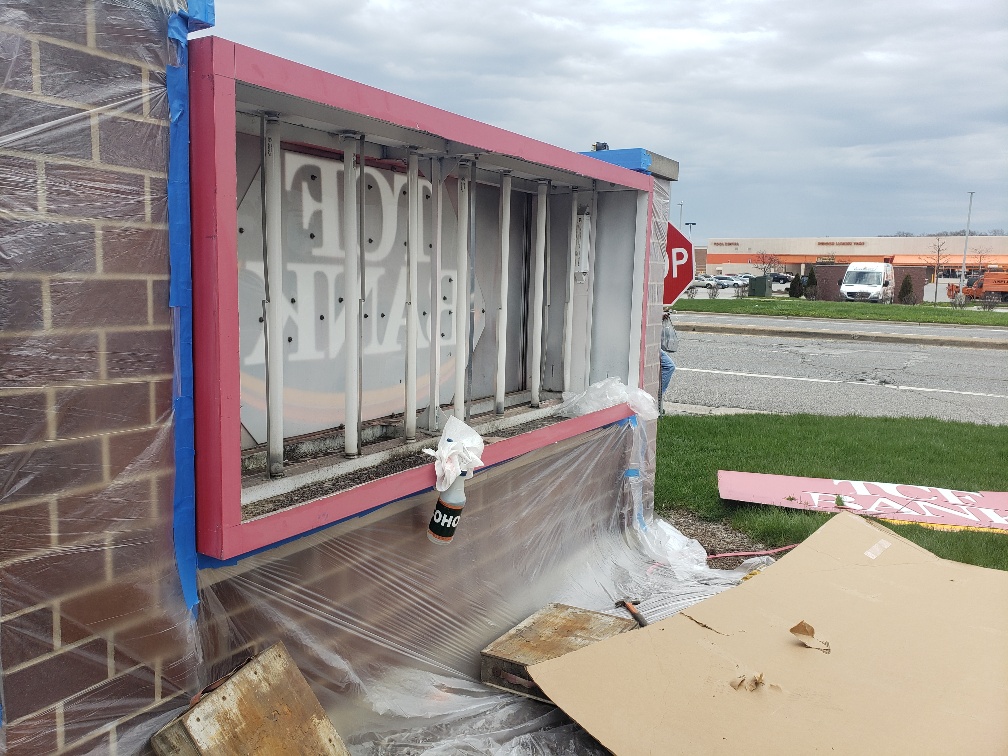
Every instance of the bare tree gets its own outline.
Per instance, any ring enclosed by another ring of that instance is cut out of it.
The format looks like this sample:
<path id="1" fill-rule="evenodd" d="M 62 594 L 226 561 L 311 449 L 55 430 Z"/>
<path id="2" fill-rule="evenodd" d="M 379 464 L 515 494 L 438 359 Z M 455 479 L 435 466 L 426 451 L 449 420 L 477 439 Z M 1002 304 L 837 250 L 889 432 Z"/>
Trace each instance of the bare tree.
<path id="1" fill-rule="evenodd" d="M 975 249 L 974 255 L 978 269 L 978 273 L 982 275 L 986 267 L 990 266 L 990 261 L 992 257 L 992 251 L 990 247 L 986 246 L 982 246 Z"/>
<path id="2" fill-rule="evenodd" d="M 780 257 L 775 254 L 768 253 L 764 250 L 760 250 L 756 255 L 754 264 L 756 268 L 762 272 L 764 276 L 768 275 L 772 272 L 780 268 L 782 263 Z"/>
<path id="3" fill-rule="evenodd" d="M 935 288 L 934 303 L 937 304 L 938 279 L 939 273 L 943 266 L 947 264 L 949 259 L 949 254 L 946 250 L 947 245 L 947 241 L 940 237 L 936 237 L 934 242 L 929 246 L 928 251 L 924 256 L 926 265 L 934 269 L 934 276 Z"/>

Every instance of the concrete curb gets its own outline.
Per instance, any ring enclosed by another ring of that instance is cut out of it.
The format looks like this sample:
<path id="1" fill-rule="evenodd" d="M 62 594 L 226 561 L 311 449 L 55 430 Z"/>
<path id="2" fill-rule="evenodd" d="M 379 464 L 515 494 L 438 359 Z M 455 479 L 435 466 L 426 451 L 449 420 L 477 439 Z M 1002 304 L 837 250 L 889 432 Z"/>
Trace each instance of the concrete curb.
<path id="1" fill-rule="evenodd" d="M 680 331 L 723 333 L 769 337 L 810 338 L 824 338 L 856 341 L 860 340 L 878 343 L 905 343 L 935 346 L 960 347 L 986 349 L 1008 350 L 1008 339 L 991 339 L 979 337 L 896 334 L 864 331 L 844 331 L 781 326 L 761 326 L 734 324 L 704 323 L 693 321 L 684 321 L 677 317 L 674 322 L 675 328 Z"/>

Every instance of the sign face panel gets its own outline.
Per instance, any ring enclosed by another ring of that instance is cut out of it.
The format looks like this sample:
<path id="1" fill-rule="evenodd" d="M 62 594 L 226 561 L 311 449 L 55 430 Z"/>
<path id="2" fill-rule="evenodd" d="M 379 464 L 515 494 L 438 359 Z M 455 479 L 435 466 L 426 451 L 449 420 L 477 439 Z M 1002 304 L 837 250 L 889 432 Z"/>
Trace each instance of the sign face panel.
<path id="1" fill-rule="evenodd" d="M 666 253 L 668 261 L 668 268 L 664 281 L 664 289 L 663 304 L 668 305 L 673 304 L 687 288 L 695 276 L 695 260 L 692 243 L 677 229 L 670 223 L 668 229 L 666 247 Z"/>
<path id="2" fill-rule="evenodd" d="M 916 485 L 862 481 L 809 478 L 727 471 L 718 471 L 719 494 L 723 499 L 834 513 L 842 511 L 899 522 L 913 522 L 937 528 L 995 530 L 1008 534 L 1008 492 L 964 491 Z"/>

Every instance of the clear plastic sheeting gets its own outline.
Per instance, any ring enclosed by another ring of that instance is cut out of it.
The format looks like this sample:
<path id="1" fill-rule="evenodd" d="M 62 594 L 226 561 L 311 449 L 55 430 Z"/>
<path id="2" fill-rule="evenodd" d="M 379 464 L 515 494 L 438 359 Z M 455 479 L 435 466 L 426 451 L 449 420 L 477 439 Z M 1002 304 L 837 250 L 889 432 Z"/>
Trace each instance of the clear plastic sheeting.
<path id="1" fill-rule="evenodd" d="M 625 403 L 643 420 L 648 421 L 656 420 L 659 415 L 658 405 L 654 397 L 642 389 L 629 387 L 617 378 L 611 377 L 590 385 L 585 391 L 579 394 L 565 393 L 563 397 L 564 401 L 557 411 L 561 415 L 568 417 L 576 417 Z"/>
<path id="2" fill-rule="evenodd" d="M 232 565 L 200 571 L 202 645 L 214 676 L 279 639 L 283 641 L 312 685 L 339 732 L 354 754 L 584 754 L 604 752 L 554 707 L 483 686 L 478 680 L 481 649 L 551 601 L 617 614 L 616 600 L 635 598 L 648 620 L 657 620 L 738 583 L 748 570 L 729 572 L 708 569 L 700 545 L 644 512 L 632 482 L 639 477 L 643 424 L 631 419 L 478 472 L 467 484 L 466 514 L 450 546 L 433 546 L 425 536 L 426 520 L 437 492 L 418 495 Z"/>

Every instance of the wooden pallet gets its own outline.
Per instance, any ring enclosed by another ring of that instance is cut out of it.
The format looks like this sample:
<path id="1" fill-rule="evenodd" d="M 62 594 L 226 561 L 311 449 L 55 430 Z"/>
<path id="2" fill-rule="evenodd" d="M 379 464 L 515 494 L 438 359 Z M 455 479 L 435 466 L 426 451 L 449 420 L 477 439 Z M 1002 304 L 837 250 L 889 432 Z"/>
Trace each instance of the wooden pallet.
<path id="1" fill-rule="evenodd" d="M 545 702 L 552 702 L 528 676 L 527 667 L 565 654 L 596 642 L 636 628 L 638 624 L 633 620 L 561 604 L 550 604 L 534 614 L 481 651 L 481 681 L 490 686 Z"/>

